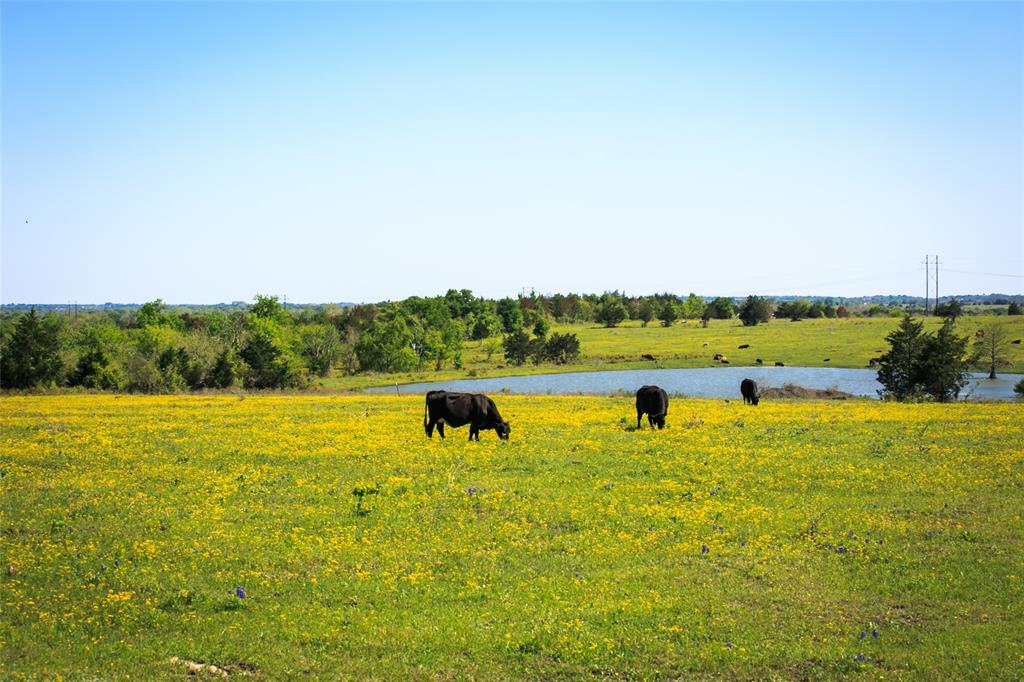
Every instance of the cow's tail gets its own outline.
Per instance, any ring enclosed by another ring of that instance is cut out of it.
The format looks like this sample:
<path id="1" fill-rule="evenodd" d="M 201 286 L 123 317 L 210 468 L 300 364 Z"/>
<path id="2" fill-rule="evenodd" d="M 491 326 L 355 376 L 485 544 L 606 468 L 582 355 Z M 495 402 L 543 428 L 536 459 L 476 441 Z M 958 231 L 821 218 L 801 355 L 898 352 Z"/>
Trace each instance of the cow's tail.
<path id="1" fill-rule="evenodd" d="M 426 430 L 428 423 L 428 404 L 427 400 L 425 400 L 424 407 L 424 418 L 423 425 L 425 430 Z"/>

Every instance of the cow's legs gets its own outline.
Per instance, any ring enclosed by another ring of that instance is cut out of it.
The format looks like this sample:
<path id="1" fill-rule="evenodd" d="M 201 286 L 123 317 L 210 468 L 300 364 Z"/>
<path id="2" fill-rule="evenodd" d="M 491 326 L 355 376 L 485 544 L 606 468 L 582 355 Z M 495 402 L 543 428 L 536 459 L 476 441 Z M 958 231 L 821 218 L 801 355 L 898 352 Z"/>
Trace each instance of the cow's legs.
<path id="1" fill-rule="evenodd" d="M 637 430 L 640 430 L 642 421 L 643 412 L 639 410 L 638 409 L 637 424 Z"/>
<path id="2" fill-rule="evenodd" d="M 441 438 L 443 439 L 445 438 L 444 427 L 444 422 L 438 422 L 437 425 L 437 430 Z"/>
<path id="3" fill-rule="evenodd" d="M 432 420 L 425 424 L 425 429 L 426 435 L 431 439 L 436 422 Z M 438 426 L 439 430 L 440 433 L 440 426 Z M 443 438 L 443 433 L 442 436 Z"/>

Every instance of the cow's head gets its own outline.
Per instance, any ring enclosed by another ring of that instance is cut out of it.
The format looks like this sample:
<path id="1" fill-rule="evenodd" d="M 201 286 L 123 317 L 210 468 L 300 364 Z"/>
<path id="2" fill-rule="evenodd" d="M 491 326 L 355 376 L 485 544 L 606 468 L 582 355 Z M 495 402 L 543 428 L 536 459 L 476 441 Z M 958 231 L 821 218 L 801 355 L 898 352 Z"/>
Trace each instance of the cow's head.
<path id="1" fill-rule="evenodd" d="M 495 426 L 495 430 L 500 439 L 505 440 L 509 439 L 510 430 L 510 426 L 508 422 L 500 422 Z"/>
<path id="2" fill-rule="evenodd" d="M 757 406 L 759 402 L 759 396 L 755 393 L 752 397 L 751 399 L 752 405 Z"/>

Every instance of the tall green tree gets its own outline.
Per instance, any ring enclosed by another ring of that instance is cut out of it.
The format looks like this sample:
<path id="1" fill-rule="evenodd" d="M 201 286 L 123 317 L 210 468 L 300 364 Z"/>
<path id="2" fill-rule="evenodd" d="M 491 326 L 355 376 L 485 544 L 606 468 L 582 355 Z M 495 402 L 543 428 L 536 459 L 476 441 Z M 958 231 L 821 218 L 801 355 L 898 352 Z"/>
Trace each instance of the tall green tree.
<path id="1" fill-rule="evenodd" d="M 891 348 L 880 357 L 877 380 L 883 387 L 880 394 L 902 402 L 922 392 L 923 378 L 921 374 L 921 355 L 924 348 L 925 337 L 923 333 L 923 323 L 916 321 L 907 314 L 901 321 L 898 327 L 885 338 Z"/>
<path id="2" fill-rule="evenodd" d="M 738 315 L 744 326 L 755 326 L 759 323 L 765 323 L 770 320 L 773 310 L 772 302 L 767 299 L 758 296 L 750 295 L 740 306 Z"/>
<path id="3" fill-rule="evenodd" d="M 355 353 L 361 369 L 382 372 L 392 372 L 411 371 L 419 365 L 420 360 L 412 346 L 415 336 L 405 319 L 397 315 L 388 320 L 374 320 L 364 332 L 355 346 Z"/>
<path id="4" fill-rule="evenodd" d="M 967 372 L 969 361 L 967 354 L 968 338 L 956 335 L 953 318 L 947 317 L 938 331 L 933 335 L 929 335 L 924 342 L 921 373 L 923 377 L 925 391 L 938 402 L 948 402 L 957 399 L 962 389 L 968 382 Z"/>
<path id="5" fill-rule="evenodd" d="M 57 381 L 61 375 L 62 366 L 60 354 L 60 334 L 62 326 L 61 319 L 53 315 L 53 320 L 39 318 L 33 306 L 28 314 L 22 315 L 18 321 L 11 336 L 4 345 L 0 359 L 0 385 L 6 388 L 28 388 Z"/>

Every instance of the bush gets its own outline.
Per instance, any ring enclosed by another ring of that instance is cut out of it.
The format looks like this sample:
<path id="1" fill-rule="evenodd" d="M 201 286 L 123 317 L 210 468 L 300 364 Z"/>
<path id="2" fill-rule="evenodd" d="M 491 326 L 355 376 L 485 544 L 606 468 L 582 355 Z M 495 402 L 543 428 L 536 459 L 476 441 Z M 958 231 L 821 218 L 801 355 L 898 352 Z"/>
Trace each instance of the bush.
<path id="1" fill-rule="evenodd" d="M 1020 379 L 1014 386 L 1014 391 L 1020 398 L 1024 398 L 1024 378 Z"/>
<path id="2" fill-rule="evenodd" d="M 565 364 L 577 360 L 580 354 L 580 343 L 575 334 L 563 334 L 555 333 L 546 341 L 544 352 L 545 359 L 556 364 Z"/>
<path id="3" fill-rule="evenodd" d="M 527 334 L 519 328 L 506 336 L 503 342 L 504 352 L 505 357 L 508 362 L 517 366 L 522 365 L 533 352 L 532 344 Z"/>

